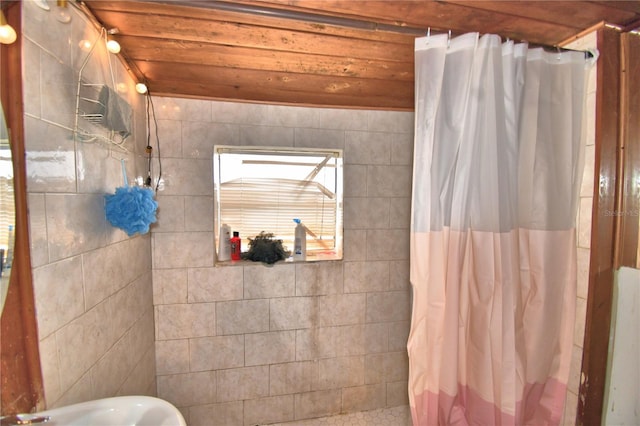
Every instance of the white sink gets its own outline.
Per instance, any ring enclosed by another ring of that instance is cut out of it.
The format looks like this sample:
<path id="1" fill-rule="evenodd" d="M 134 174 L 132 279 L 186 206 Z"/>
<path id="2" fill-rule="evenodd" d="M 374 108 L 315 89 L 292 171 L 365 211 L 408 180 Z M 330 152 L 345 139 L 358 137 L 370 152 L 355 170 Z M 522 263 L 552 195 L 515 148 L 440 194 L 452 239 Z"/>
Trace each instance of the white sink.
<path id="1" fill-rule="evenodd" d="M 168 402 L 157 398 L 145 396 L 122 396 L 95 400 L 66 406 L 36 413 L 21 415 L 27 424 L 37 424 L 45 426 L 155 426 L 186 426 L 186 422 L 178 409 Z"/>

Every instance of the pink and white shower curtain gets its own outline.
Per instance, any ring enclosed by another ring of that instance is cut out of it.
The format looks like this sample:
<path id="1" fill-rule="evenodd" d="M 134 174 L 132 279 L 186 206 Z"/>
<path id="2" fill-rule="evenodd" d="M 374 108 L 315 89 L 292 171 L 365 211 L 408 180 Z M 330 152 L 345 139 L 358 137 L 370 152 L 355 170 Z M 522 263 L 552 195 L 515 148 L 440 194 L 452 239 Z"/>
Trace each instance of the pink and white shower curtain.
<path id="1" fill-rule="evenodd" d="M 593 59 L 586 59 L 583 52 L 549 52 L 510 42 L 502 43 L 500 36 L 471 33 L 449 40 L 446 35 L 423 37 L 415 41 L 416 84 L 415 131 L 410 278 L 414 292 L 411 329 L 407 347 L 409 355 L 409 395 L 414 425 L 537 425 L 558 424 L 562 417 L 572 349 L 576 291 L 576 241 L 575 220 L 583 168 L 586 82 Z"/>

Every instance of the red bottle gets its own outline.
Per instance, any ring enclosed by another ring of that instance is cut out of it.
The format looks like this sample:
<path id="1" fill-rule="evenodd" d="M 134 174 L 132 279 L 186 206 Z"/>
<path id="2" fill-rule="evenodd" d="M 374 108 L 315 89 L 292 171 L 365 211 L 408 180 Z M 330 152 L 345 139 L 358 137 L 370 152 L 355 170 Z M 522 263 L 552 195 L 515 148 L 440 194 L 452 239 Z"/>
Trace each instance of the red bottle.
<path id="1" fill-rule="evenodd" d="M 235 231 L 234 230 L 233 235 L 234 236 L 230 239 L 231 253 L 231 260 L 240 260 L 241 258 L 241 240 L 239 236 L 239 232 Z"/>

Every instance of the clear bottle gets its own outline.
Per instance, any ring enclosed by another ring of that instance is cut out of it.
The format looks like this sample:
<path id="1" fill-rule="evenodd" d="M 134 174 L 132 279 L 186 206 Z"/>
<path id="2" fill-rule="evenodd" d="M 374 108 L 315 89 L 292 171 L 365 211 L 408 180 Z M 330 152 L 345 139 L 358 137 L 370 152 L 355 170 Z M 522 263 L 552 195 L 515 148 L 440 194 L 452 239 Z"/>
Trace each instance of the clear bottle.
<path id="1" fill-rule="evenodd" d="M 301 220 L 296 218 L 297 219 L 293 219 L 296 224 L 294 242 L 294 248 L 293 257 L 294 261 L 301 261 L 306 259 L 306 227 L 302 224 Z"/>
<path id="2" fill-rule="evenodd" d="M 229 225 L 223 224 L 220 229 L 218 255 L 217 259 L 220 261 L 227 261 L 231 259 L 231 247 L 230 243 L 231 235 L 231 230 Z"/>
<path id="3" fill-rule="evenodd" d="M 239 232 L 234 230 L 233 235 L 233 236 L 230 241 L 231 251 L 231 260 L 237 261 L 236 260 L 241 260 L 241 240 L 239 236 Z"/>

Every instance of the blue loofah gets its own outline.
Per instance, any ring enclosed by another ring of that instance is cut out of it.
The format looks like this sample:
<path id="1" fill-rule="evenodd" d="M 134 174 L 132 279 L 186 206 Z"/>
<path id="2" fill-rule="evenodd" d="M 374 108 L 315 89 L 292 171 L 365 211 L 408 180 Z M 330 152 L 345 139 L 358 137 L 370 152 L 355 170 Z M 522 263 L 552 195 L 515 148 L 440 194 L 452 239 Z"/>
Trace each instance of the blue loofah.
<path id="1" fill-rule="evenodd" d="M 148 232 L 150 224 L 156 222 L 156 218 L 157 202 L 153 199 L 154 193 L 150 188 L 146 188 L 134 186 L 117 187 L 115 193 L 105 195 L 105 211 L 107 220 L 114 226 L 123 229 L 130 237 L 136 233 L 144 234 Z M 123 171 L 125 183 L 127 181 L 123 163 Z"/>

